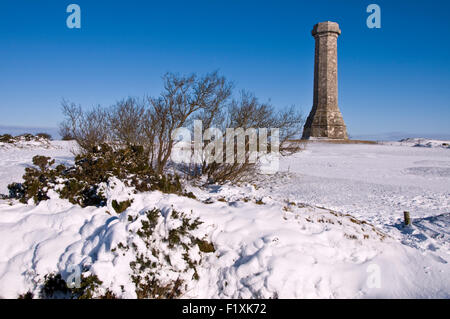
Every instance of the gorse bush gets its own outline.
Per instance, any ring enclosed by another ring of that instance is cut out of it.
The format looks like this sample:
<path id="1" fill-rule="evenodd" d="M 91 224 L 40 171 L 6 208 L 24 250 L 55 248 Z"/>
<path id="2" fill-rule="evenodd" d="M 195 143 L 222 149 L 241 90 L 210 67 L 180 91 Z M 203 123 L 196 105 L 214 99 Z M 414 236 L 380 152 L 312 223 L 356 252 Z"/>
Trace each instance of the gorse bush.
<path id="1" fill-rule="evenodd" d="M 36 141 L 38 142 L 44 140 L 46 141 L 51 140 L 51 135 L 50 135 L 46 133 L 39 133 L 35 135 L 29 133 L 25 133 L 20 135 L 14 136 L 7 134 L 0 135 L 0 142 L 5 143 L 9 143 L 11 144 L 16 143 L 20 141 L 30 142 L 31 141 Z"/>
<path id="2" fill-rule="evenodd" d="M 7 143 L 13 143 L 14 141 L 14 137 L 12 135 L 8 134 L 2 134 L 4 135 L 0 135 L 0 142 Z"/>
<path id="3" fill-rule="evenodd" d="M 29 167 L 25 168 L 25 174 L 23 175 L 24 183 L 13 183 L 8 186 L 10 197 L 20 199 L 21 202 L 26 203 L 29 199 L 33 199 L 37 203 L 41 201 L 49 199 L 47 192 L 56 182 L 56 178 L 62 173 L 65 168 L 62 164 L 53 169 L 49 168 L 54 164 L 54 160 L 52 160 L 48 157 L 38 155 L 33 157 L 32 162 L 36 167 Z"/>
<path id="4" fill-rule="evenodd" d="M 44 276 L 44 282 L 40 290 L 39 297 L 43 299 L 60 299 L 64 298 L 69 299 L 91 299 L 95 298 L 100 299 L 118 299 L 108 288 L 102 295 L 99 291 L 99 287 L 104 283 L 95 275 L 90 275 L 86 276 L 82 274 L 80 279 L 80 283 L 79 287 L 74 287 L 72 288 L 68 286 L 66 281 L 62 278 L 61 274 L 56 274 L 52 273 Z M 34 297 L 28 293 L 18 297 L 26 296 L 30 298 Z"/>
<path id="5" fill-rule="evenodd" d="M 33 134 L 27 133 L 14 137 L 17 139 L 21 139 L 24 140 L 28 142 L 29 141 L 35 140 L 36 138 Z"/>
<path id="6" fill-rule="evenodd" d="M 76 162 L 75 166 L 68 169 L 63 165 L 59 165 L 52 169 L 55 162 L 48 157 L 36 155 L 32 160 L 33 164 L 37 167 L 27 167 L 23 176 L 24 183 L 13 183 L 8 186 L 10 197 L 18 199 L 25 204 L 32 198 L 36 204 L 41 201 L 49 199 L 49 191 L 56 191 L 61 198 L 67 199 L 71 202 L 83 206 L 102 206 L 106 203 L 106 199 L 97 191 L 100 183 L 105 180 L 101 179 L 96 180 L 89 175 L 89 172 L 83 173 L 80 167 L 80 163 Z"/>
<path id="7" fill-rule="evenodd" d="M 115 211 L 119 214 L 123 212 L 129 207 L 131 206 L 132 202 L 133 201 L 129 199 L 124 201 L 118 202 L 117 200 L 113 200 L 112 202 L 112 206 Z"/>
<path id="8" fill-rule="evenodd" d="M 137 216 L 128 215 L 130 223 L 140 223 L 140 227 L 135 230 L 130 226 L 130 234 L 126 245 L 119 243 L 114 252 L 118 255 L 125 252 L 131 252 L 135 258 L 130 263 L 131 279 L 135 286 L 137 298 L 160 298 L 169 299 L 181 297 L 185 291 L 187 281 L 199 280 L 198 268 L 201 264 L 204 254 L 215 252 L 214 245 L 206 240 L 197 238 L 194 233 L 202 223 L 198 218 L 193 218 L 187 214 L 174 209 L 164 218 L 160 209 L 155 208 Z M 160 228 L 171 227 L 166 231 L 162 232 Z"/>
<path id="9" fill-rule="evenodd" d="M 48 274 L 44 276 L 44 283 L 41 288 L 40 293 L 40 297 L 45 299 L 56 298 L 61 298 L 68 297 L 68 294 L 71 292 L 67 285 L 66 281 L 62 277 L 60 274 L 55 274 L 51 273 L 53 274 Z"/>
<path id="10" fill-rule="evenodd" d="M 50 134 L 46 133 L 40 133 L 36 134 L 36 138 L 37 137 L 45 139 L 50 140 L 52 139 L 52 136 Z"/>
<path id="11" fill-rule="evenodd" d="M 103 188 L 111 177 L 115 177 L 122 181 L 128 186 L 133 187 L 138 191 L 144 191 L 159 190 L 166 193 L 174 193 L 192 197 L 193 195 L 184 191 L 179 176 L 156 174 L 150 166 L 148 157 L 141 146 L 130 146 L 115 150 L 106 143 L 93 148 L 92 152 L 76 155 L 74 166 L 68 167 L 61 165 L 54 166 L 55 161 L 46 156 L 34 156 L 33 161 L 34 167 L 27 167 L 23 176 L 24 182 L 20 183 L 13 183 L 8 186 L 10 197 L 18 199 L 24 203 L 31 199 L 36 203 L 49 199 L 49 192 L 55 192 L 58 196 L 82 207 L 89 206 L 106 206 L 106 199 L 103 193 Z M 127 208 L 116 202 L 117 207 L 116 211 L 121 212 Z"/>
<path id="12" fill-rule="evenodd" d="M 164 211 L 156 207 L 148 210 L 126 212 L 127 218 L 122 220 L 126 225 L 126 236 L 119 242 L 115 242 L 110 248 L 110 252 L 118 264 L 125 265 L 129 267 L 126 271 L 130 277 L 120 276 L 113 281 L 102 281 L 93 270 L 90 263 L 79 265 L 82 273 L 76 278 L 66 272 L 67 278 L 56 272 L 47 274 L 37 280 L 33 281 L 33 288 L 26 293 L 17 297 L 21 299 L 34 298 L 33 292 L 37 298 L 48 299 L 64 298 L 69 299 L 90 299 L 94 298 L 109 299 L 128 296 L 133 289 L 137 298 L 164 299 L 180 298 L 187 292 L 192 282 L 200 279 L 200 267 L 204 267 L 203 263 L 206 257 L 215 252 L 215 247 L 207 238 L 207 234 L 200 229 L 202 221 L 191 212 L 187 213 L 172 208 Z"/>

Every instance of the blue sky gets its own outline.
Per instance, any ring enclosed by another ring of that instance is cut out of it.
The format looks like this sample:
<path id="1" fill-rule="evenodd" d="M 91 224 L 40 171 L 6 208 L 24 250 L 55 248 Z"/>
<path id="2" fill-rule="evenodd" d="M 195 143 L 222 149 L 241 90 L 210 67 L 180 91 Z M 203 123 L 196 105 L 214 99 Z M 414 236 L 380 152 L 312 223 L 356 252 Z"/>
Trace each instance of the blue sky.
<path id="1" fill-rule="evenodd" d="M 445 0 L 413 1 L 350 0 L 284 1 L 209 0 L 173 1 L 85 1 L 8 0 L 0 2 L 0 126 L 56 127 L 61 120 L 60 103 L 63 98 L 78 103 L 87 108 L 97 104 L 108 106 L 127 96 L 157 95 L 161 89 L 161 77 L 165 72 L 200 73 L 218 70 L 235 83 L 236 90 L 245 89 L 254 93 L 263 101 L 270 100 L 277 107 L 296 105 L 308 116 L 312 103 L 314 40 L 310 32 L 315 23 L 328 20 L 339 22 L 342 32 L 338 40 L 339 86 L 339 104 L 350 135 L 376 134 L 385 132 L 450 133 L 450 35 L 450 2 Z M 381 8 L 382 29 L 368 29 L 366 25 L 366 6 L 376 2 Z M 68 29 L 65 22 L 68 15 L 66 8 L 71 2 L 81 6 L 82 26 L 80 30 Z"/>

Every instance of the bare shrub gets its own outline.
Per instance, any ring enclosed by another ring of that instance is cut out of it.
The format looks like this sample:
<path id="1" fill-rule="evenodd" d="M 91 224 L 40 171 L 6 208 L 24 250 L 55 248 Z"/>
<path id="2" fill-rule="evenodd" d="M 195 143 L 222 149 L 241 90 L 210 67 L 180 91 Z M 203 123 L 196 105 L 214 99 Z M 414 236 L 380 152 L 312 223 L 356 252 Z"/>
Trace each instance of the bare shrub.
<path id="1" fill-rule="evenodd" d="M 62 110 L 66 119 L 64 121 L 60 126 L 60 134 L 64 137 L 70 137 L 75 140 L 76 140 L 83 152 L 91 152 L 96 147 L 108 141 L 108 129 L 107 114 L 106 110 L 99 106 L 97 106 L 88 111 L 83 111 L 80 106 L 63 100 L 62 105 Z"/>
<path id="2" fill-rule="evenodd" d="M 140 101 L 134 98 L 128 98 L 128 99 L 120 101 L 109 110 L 107 114 L 109 129 L 113 140 L 117 141 L 121 144 L 129 145 L 143 145 L 145 141 L 144 127 L 144 118 L 146 111 L 144 101 Z"/>
<path id="3" fill-rule="evenodd" d="M 231 94 L 231 85 L 225 79 L 214 72 L 201 77 L 195 75 L 181 76 L 175 74 L 169 73 L 164 76 L 164 89 L 159 98 L 149 98 L 150 108 L 147 114 L 148 118 L 147 129 L 146 129 L 148 141 L 151 145 L 151 156 L 156 172 L 161 173 L 166 166 L 169 159 L 175 142 L 172 137 L 175 130 L 179 128 L 188 126 L 196 115 L 200 118 L 204 118 L 210 123 L 214 122 L 216 111 L 218 115 L 222 107 Z"/>
<path id="4" fill-rule="evenodd" d="M 149 97 L 142 100 L 130 98 L 121 101 L 109 108 L 98 107 L 86 112 L 73 103 L 63 102 L 63 112 L 66 118 L 60 128 L 60 135 L 76 139 L 83 152 L 92 152 L 94 148 L 106 142 L 120 148 L 131 146 L 142 146 L 149 159 L 151 169 L 157 174 L 162 174 L 167 167 L 177 141 L 174 136 L 178 128 L 190 128 L 192 134 L 193 120 L 201 120 L 203 137 L 208 128 L 215 127 L 225 133 L 227 128 L 255 129 L 258 133 L 260 128 L 268 128 L 268 141 L 272 138 L 270 128 L 279 128 L 279 148 L 282 155 L 299 151 L 299 145 L 288 141 L 300 132 L 303 121 L 303 116 L 292 107 L 283 111 L 277 111 L 270 103 L 262 103 L 252 94 L 242 92 L 239 99 L 231 100 L 233 84 L 215 72 L 202 76 L 192 75 L 181 75 L 169 73 L 163 76 L 164 87 L 159 97 Z M 192 177 L 206 176 L 209 182 L 237 181 L 252 173 L 258 165 L 252 161 L 254 150 L 253 140 L 247 136 L 243 142 L 235 137 L 231 137 L 234 142 L 234 150 L 228 150 L 229 155 L 225 147 L 227 136 L 206 138 L 206 141 L 212 141 L 218 138 L 223 139 L 224 150 L 222 154 L 211 154 L 219 157 L 223 155 L 223 162 L 212 162 L 202 153 L 200 158 L 183 168 Z M 238 143 L 244 143 L 245 162 L 226 163 L 227 155 L 235 157 Z M 270 143 L 263 144 L 259 143 L 256 151 L 261 152 L 270 151 Z M 207 147 L 205 142 L 203 150 Z"/>
<path id="5" fill-rule="evenodd" d="M 65 123 L 61 123 L 58 132 L 61 137 L 61 140 L 65 141 L 69 141 L 74 140 L 74 138 L 71 134 L 71 132 L 70 127 L 66 126 Z"/>
<path id="6" fill-rule="evenodd" d="M 284 155 L 291 154 L 300 150 L 301 145 L 289 141 L 299 133 L 304 122 L 303 115 L 292 107 L 283 111 L 276 112 L 273 106 L 268 103 L 260 103 L 255 96 L 246 92 L 242 91 L 239 100 L 233 100 L 229 106 L 227 113 L 226 127 L 231 128 L 241 128 L 244 133 L 249 129 L 255 129 L 254 133 L 261 138 L 260 132 L 260 128 L 267 128 L 267 137 L 269 142 L 272 138 L 270 128 L 279 128 L 279 152 Z M 205 158 L 203 161 L 201 170 L 202 174 L 206 174 L 209 182 L 220 183 L 228 181 L 240 181 L 252 175 L 258 166 L 257 161 L 251 158 L 255 152 L 260 153 L 271 152 L 271 142 L 265 143 L 254 140 L 247 134 L 244 140 L 240 141 L 237 136 L 227 136 L 226 133 L 223 139 L 223 159 L 222 163 L 213 162 L 208 164 Z M 227 153 L 231 150 L 227 150 L 226 143 L 233 143 L 232 153 L 233 163 L 227 163 Z M 238 152 L 239 142 L 245 145 L 240 145 L 244 151 L 244 161 L 238 159 Z M 260 149 L 262 145 L 266 149 Z M 252 143 L 256 143 L 256 145 L 249 145 Z"/>

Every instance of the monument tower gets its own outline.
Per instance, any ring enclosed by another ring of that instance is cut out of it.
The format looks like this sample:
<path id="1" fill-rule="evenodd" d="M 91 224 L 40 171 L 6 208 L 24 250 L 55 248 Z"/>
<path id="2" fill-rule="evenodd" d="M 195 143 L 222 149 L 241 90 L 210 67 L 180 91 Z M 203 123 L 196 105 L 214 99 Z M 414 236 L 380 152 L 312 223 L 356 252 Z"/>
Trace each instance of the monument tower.
<path id="1" fill-rule="evenodd" d="M 315 25 L 312 31 L 312 35 L 315 39 L 315 54 L 314 77 L 314 93 L 312 109 L 307 119 L 304 127 L 302 139 L 316 138 L 341 139 L 348 139 L 346 127 L 341 113 L 338 107 L 337 67 L 337 39 L 341 32 L 337 23 L 327 21 Z"/>

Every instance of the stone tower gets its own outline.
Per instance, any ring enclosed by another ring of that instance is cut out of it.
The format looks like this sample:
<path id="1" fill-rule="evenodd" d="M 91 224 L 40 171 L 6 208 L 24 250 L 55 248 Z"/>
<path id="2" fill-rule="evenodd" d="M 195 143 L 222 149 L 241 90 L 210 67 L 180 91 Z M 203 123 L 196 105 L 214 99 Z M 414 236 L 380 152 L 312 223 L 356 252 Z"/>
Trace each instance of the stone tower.
<path id="1" fill-rule="evenodd" d="M 302 139 L 317 138 L 340 139 L 348 139 L 346 127 L 342 116 L 338 106 L 337 67 L 337 39 L 341 32 L 337 23 L 327 21 L 315 25 L 311 33 L 315 39 L 314 89 L 313 107 L 306 121 L 303 132 Z"/>

